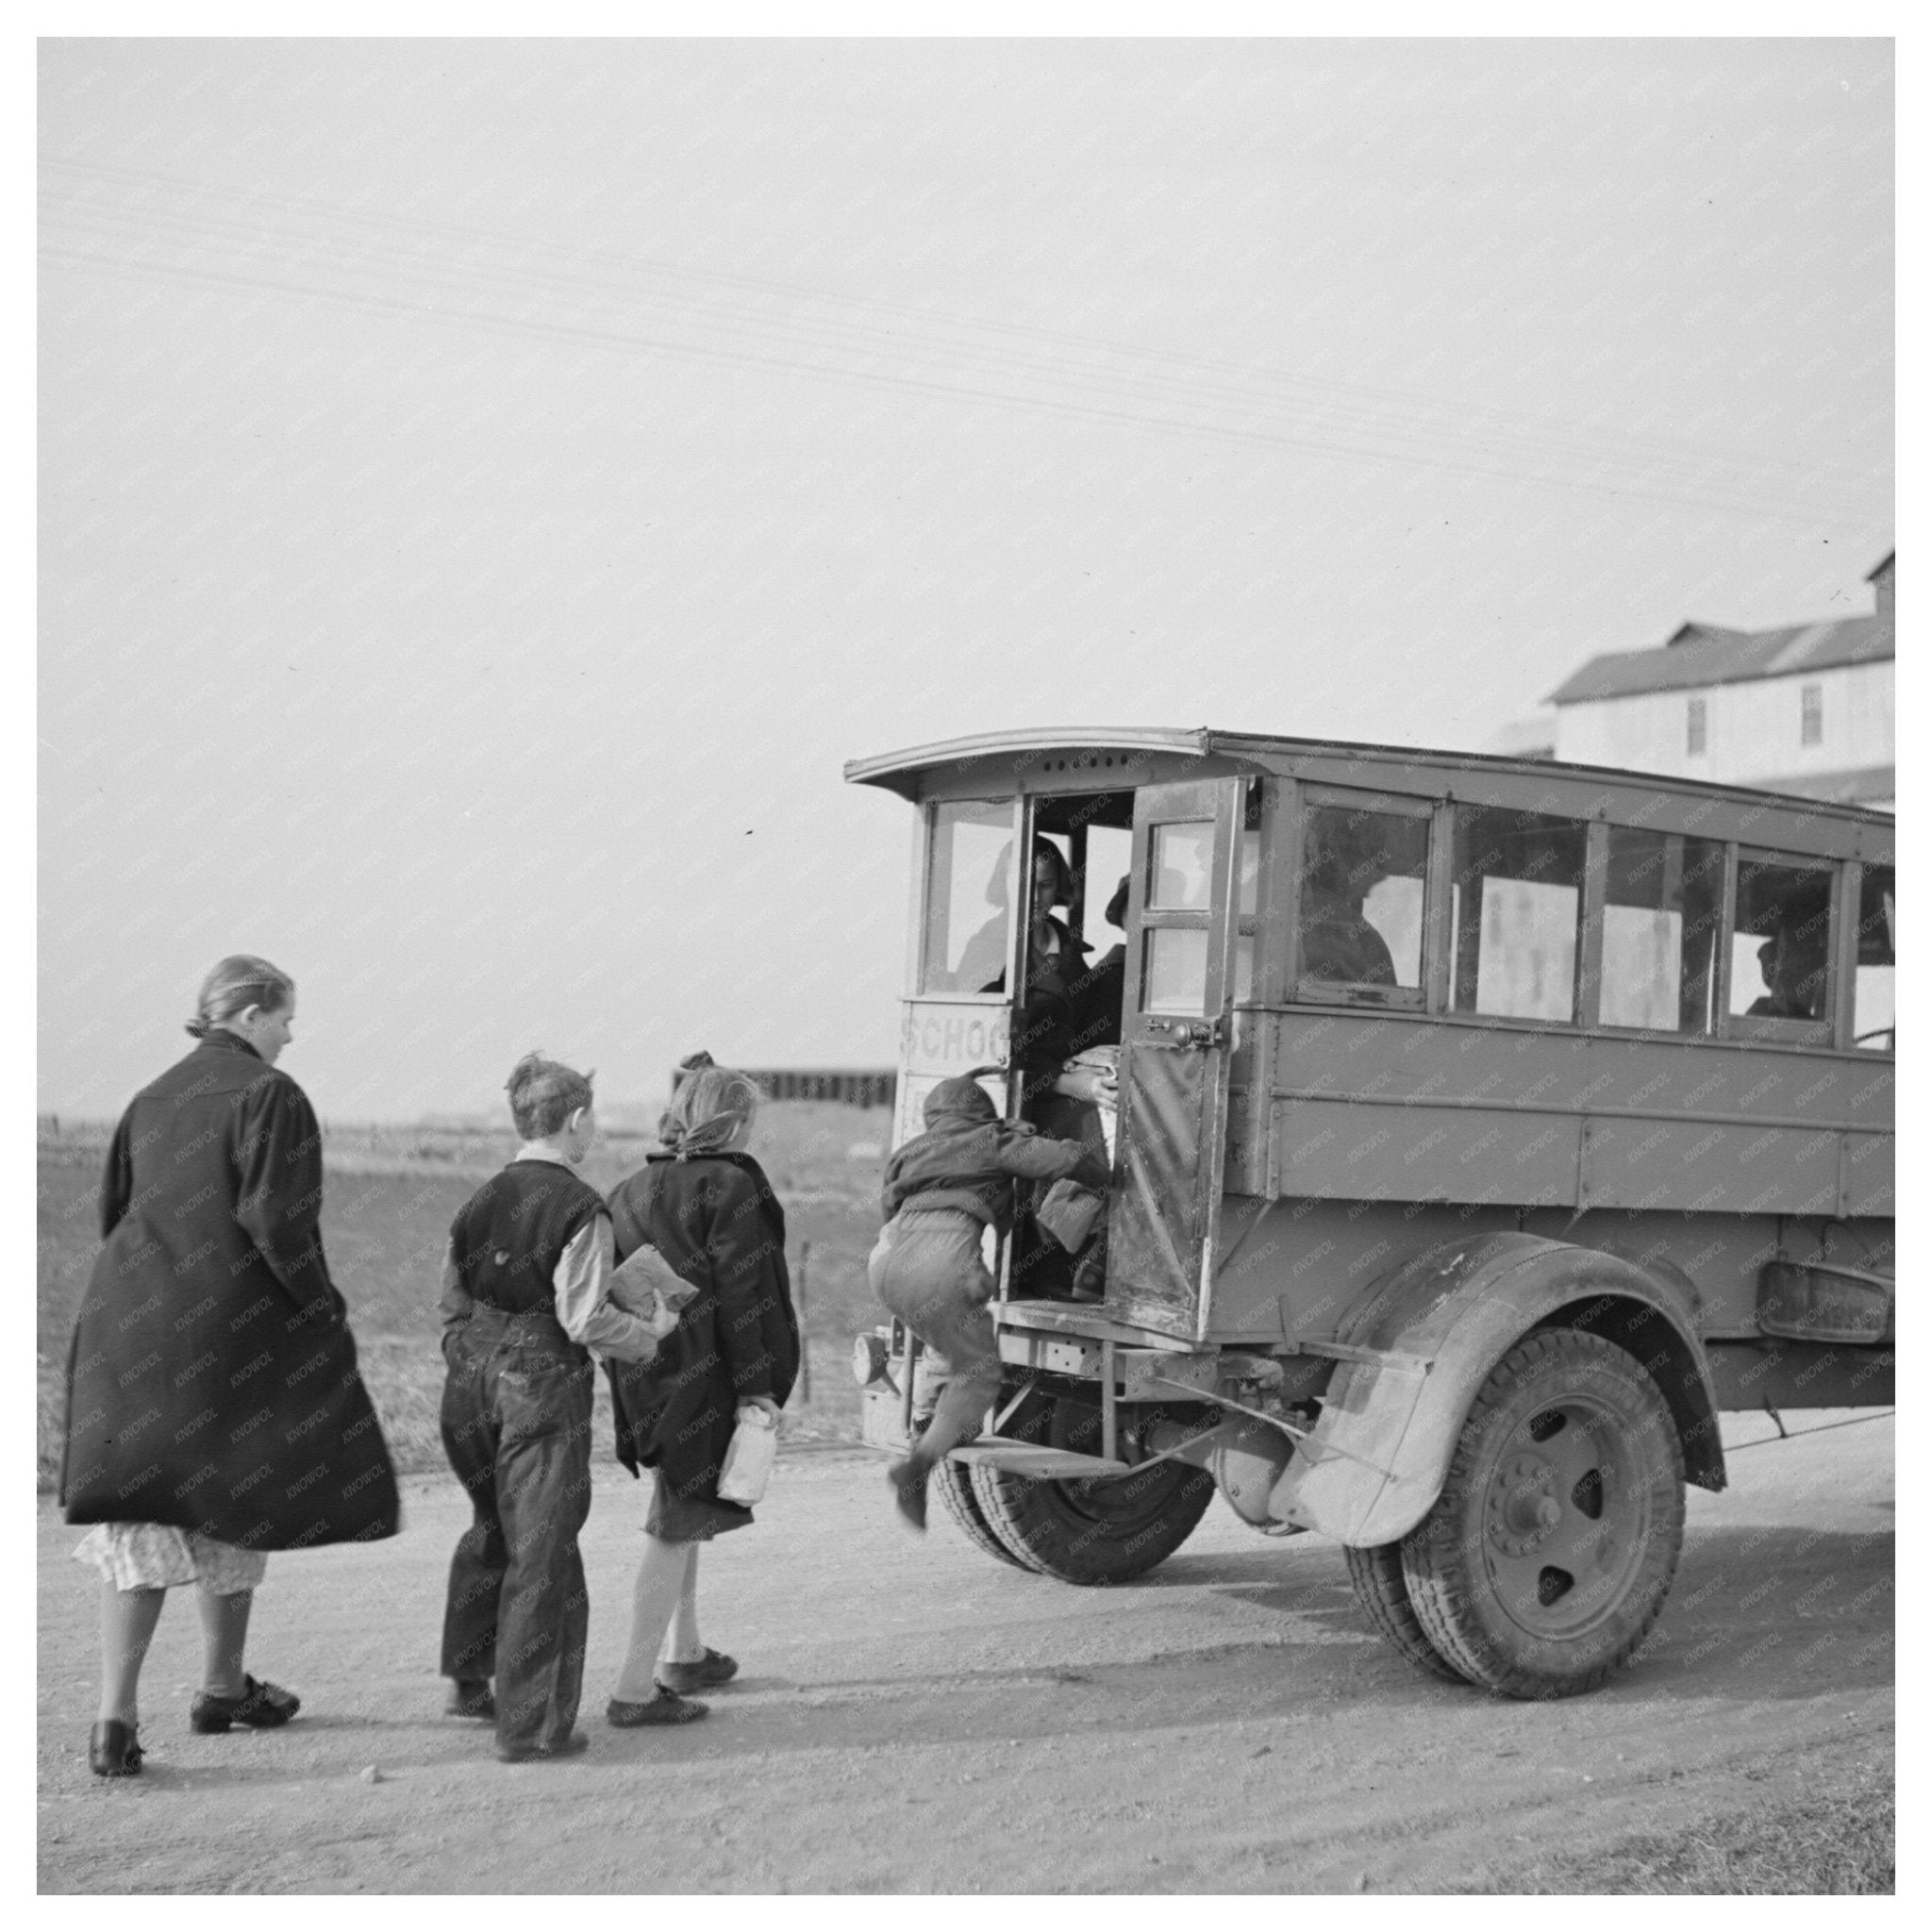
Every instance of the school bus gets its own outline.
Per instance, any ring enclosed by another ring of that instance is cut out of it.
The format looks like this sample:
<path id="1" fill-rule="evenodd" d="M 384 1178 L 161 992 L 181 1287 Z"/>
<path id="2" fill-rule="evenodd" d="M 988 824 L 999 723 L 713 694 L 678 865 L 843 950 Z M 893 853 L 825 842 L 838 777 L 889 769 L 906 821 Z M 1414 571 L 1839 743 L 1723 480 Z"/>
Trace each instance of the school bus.
<path id="1" fill-rule="evenodd" d="M 1336 1537 L 1368 1621 L 1419 1669 L 1521 1697 L 1585 1692 L 1631 1660 L 1661 1612 L 1682 1544 L 1685 1484 L 1724 1487 L 1719 1411 L 1890 1404 L 1893 1356 L 1894 820 L 1874 810 L 1618 770 L 1212 730 L 1098 728 L 1008 731 L 853 761 L 844 775 L 912 803 L 918 822 L 894 1142 L 921 1130 L 923 1098 L 941 1077 L 974 1073 L 1016 1121 L 1108 1141 L 1112 1165 L 1102 1235 L 1064 1254 L 1026 1206 L 994 1261 L 1004 1387 L 982 1433 L 934 1474 L 959 1527 L 991 1557 L 1076 1584 L 1124 1583 L 1182 1544 L 1217 1491 L 1257 1532 Z M 858 1339 L 867 1440 L 902 1448 L 930 1407 L 931 1367 L 898 1324 Z"/>

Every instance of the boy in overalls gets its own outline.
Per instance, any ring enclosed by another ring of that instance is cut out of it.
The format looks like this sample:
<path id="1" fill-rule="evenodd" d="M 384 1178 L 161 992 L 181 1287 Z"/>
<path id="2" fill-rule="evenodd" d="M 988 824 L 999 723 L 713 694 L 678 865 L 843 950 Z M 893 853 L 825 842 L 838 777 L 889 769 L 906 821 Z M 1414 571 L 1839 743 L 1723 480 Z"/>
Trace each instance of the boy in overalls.
<path id="1" fill-rule="evenodd" d="M 448 1373 L 440 1418 L 445 1453 L 472 1500 L 475 1520 L 459 1540 L 451 1565 L 441 1668 L 454 1682 L 448 1714 L 495 1719 L 497 1754 L 505 1763 L 573 1756 L 588 1745 L 575 1724 L 588 1624 L 587 1591 L 577 1539 L 588 1513 L 593 1371 L 590 1347 L 624 1361 L 648 1361 L 675 1319 L 629 1313 L 612 1298 L 613 1226 L 601 1196 L 576 1172 L 596 1137 L 590 1078 L 532 1053 L 518 1063 L 506 1086 L 521 1143 L 510 1162 L 462 1207 L 452 1224 L 441 1300 Z"/>

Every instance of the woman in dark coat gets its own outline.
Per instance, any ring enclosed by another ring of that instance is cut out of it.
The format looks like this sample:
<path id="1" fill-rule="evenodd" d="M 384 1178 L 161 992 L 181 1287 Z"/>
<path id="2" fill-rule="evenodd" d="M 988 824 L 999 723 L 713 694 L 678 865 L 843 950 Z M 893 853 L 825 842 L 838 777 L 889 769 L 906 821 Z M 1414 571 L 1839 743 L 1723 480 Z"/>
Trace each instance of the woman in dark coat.
<path id="1" fill-rule="evenodd" d="M 760 1094 L 749 1077 L 697 1056 L 688 1061 L 658 1131 L 666 1148 L 609 1196 L 618 1261 L 647 1244 L 697 1291 L 655 1364 L 637 1369 L 611 1364 L 618 1456 L 636 1474 L 641 1464 L 654 1470 L 654 1495 L 637 1582 L 628 1654 L 607 1716 L 618 1726 L 685 1722 L 706 1710 L 683 1693 L 722 1684 L 736 1672 L 736 1661 L 702 1644 L 695 1602 L 698 1543 L 752 1522 L 750 1508 L 718 1498 L 719 1474 L 741 1412 L 761 1407 L 774 1423 L 798 1374 L 801 1342 L 786 1267 L 784 1214 L 759 1165 L 745 1151 Z"/>
<path id="2" fill-rule="evenodd" d="M 205 1686 L 191 1707 L 191 1728 L 204 1733 L 286 1724 L 300 1700 L 246 1674 L 242 1660 L 253 1590 L 263 1578 L 266 1551 L 394 1535 L 399 1512 L 392 1471 L 378 1424 L 359 1378 L 343 1301 L 330 1280 L 318 1228 L 323 1186 L 320 1126 L 301 1089 L 273 1064 L 291 1036 L 294 983 L 266 960 L 239 955 L 223 960 L 203 984 L 191 1054 L 134 1097 L 110 1143 L 99 1203 L 103 1241 L 70 1343 L 60 1495 L 69 1523 L 95 1525 L 75 1554 L 102 1571 L 103 1692 L 89 1761 L 104 1776 L 138 1773 L 138 1676 L 169 1586 L 196 1582 L 205 1639 Z"/>

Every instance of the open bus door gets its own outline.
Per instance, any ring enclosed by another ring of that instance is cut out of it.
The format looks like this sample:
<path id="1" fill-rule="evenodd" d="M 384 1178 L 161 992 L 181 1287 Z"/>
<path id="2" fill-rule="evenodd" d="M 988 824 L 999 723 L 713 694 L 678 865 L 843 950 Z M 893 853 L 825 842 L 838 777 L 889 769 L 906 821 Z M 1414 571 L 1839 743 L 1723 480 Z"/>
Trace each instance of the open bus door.
<path id="1" fill-rule="evenodd" d="M 1190 1341 L 1203 1339 L 1223 1179 L 1232 1008 L 1252 974 L 1252 944 L 1240 931 L 1243 914 L 1252 915 L 1257 857 L 1244 830 L 1250 779 L 1238 778 L 1145 786 L 1136 793 L 1120 1083 L 1120 1111 L 1110 1213 L 1107 1298 L 1109 1311 L 1133 1324 Z"/>

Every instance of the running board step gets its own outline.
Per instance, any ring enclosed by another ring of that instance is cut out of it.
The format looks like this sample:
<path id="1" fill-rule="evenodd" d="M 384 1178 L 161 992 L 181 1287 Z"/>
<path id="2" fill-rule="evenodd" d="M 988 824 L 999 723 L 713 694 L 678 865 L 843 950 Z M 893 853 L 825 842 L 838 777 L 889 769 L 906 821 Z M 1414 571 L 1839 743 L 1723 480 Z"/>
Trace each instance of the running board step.
<path id="1" fill-rule="evenodd" d="M 950 1458 L 962 1463 L 987 1465 L 1030 1479 L 1075 1479 L 1118 1476 L 1128 1473 L 1130 1465 L 1120 1461 L 994 1436 L 983 1436 L 974 1441 L 949 1451 Z"/>

